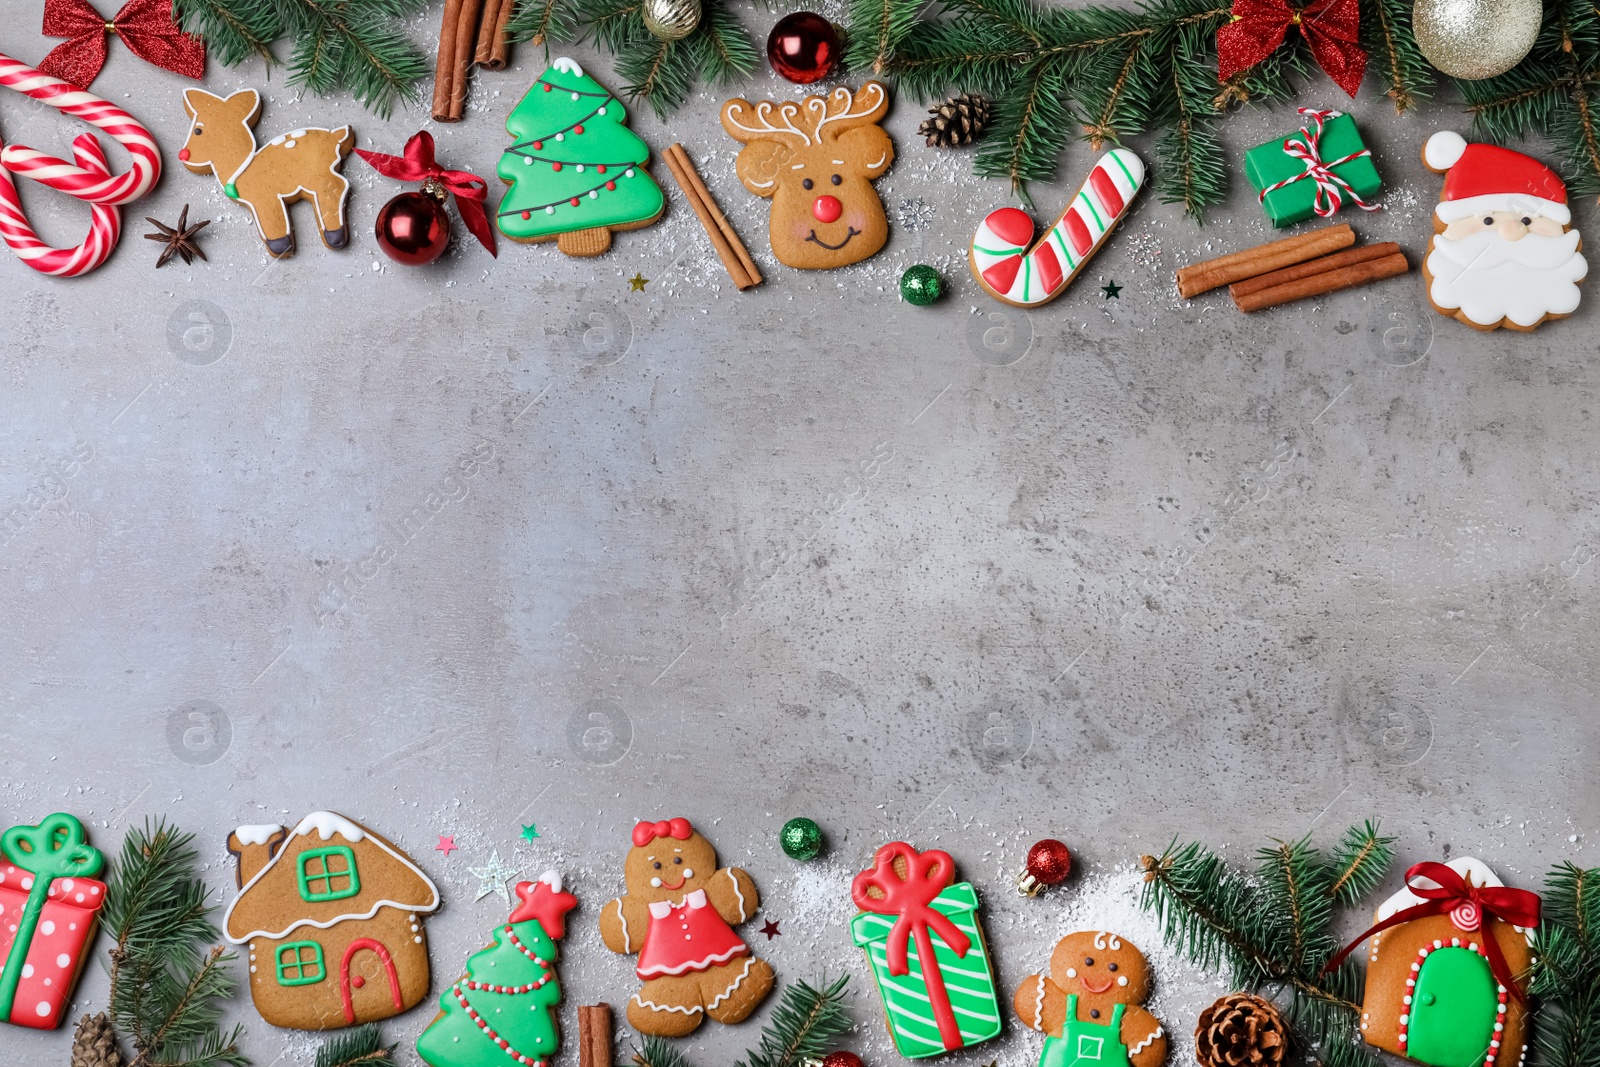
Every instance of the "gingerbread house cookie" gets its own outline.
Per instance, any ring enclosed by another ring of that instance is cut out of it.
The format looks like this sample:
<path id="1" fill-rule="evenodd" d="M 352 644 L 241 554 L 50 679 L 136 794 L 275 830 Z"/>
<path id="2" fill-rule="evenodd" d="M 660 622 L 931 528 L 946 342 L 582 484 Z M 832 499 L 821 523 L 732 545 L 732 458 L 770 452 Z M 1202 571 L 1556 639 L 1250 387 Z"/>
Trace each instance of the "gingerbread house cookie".
<path id="1" fill-rule="evenodd" d="M 427 994 L 430 978 L 428 953 L 421 915 L 436 910 L 441 900 L 436 886 L 401 849 L 364 827 L 333 812 L 311 812 L 291 830 L 277 825 L 242 825 L 229 836 L 228 851 L 236 857 L 239 891 L 225 913 L 223 928 L 228 941 L 247 947 L 251 995 L 261 1016 L 273 1026 L 307 1030 L 334 1029 L 392 1017 L 418 1004 Z"/>

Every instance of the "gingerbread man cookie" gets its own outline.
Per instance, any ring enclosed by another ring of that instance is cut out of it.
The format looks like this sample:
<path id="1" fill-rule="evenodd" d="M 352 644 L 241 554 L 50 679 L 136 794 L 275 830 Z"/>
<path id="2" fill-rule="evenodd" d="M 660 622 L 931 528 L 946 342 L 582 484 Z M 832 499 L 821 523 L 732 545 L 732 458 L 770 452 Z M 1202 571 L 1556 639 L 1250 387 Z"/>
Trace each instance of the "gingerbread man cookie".
<path id="1" fill-rule="evenodd" d="M 737 868 L 718 868 L 714 847 L 684 818 L 637 823 L 625 864 L 626 894 L 602 906 L 599 931 L 607 947 L 620 954 L 639 954 L 635 972 L 644 984 L 628 1003 L 627 1018 L 636 1031 L 666 1037 L 680 1037 L 693 1032 L 707 1015 L 721 1023 L 737 1023 L 748 1017 L 772 989 L 774 977 L 772 966 L 756 957 L 731 927 L 755 916 L 760 897 L 750 875 Z"/>
<path id="2" fill-rule="evenodd" d="M 1160 1022 L 1141 1006 L 1150 993 L 1150 969 L 1140 950 L 1117 935 L 1106 931 L 1082 931 L 1062 937 L 1052 952 L 1049 973 L 1029 976 L 1017 989 L 1012 1007 L 1023 1024 L 1047 1034 L 1039 1067 L 1159 1067 L 1167 1054 L 1167 1035 Z"/>

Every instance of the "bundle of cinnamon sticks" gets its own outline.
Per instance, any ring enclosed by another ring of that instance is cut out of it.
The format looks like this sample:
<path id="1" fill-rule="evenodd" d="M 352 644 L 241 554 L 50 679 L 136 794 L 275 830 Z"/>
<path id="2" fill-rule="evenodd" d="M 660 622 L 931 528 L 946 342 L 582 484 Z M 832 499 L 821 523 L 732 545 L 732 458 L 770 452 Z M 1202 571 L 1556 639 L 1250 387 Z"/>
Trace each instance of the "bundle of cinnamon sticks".
<path id="1" fill-rule="evenodd" d="M 513 12 L 515 0 L 447 0 L 441 27 L 432 108 L 433 118 L 443 122 L 460 121 L 463 116 L 469 74 L 473 64 L 497 72 L 508 65 L 510 43 L 506 28 Z"/>
<path id="2" fill-rule="evenodd" d="M 1176 277 L 1180 295 L 1189 299 L 1226 284 L 1237 307 L 1244 312 L 1256 311 L 1373 282 L 1407 273 L 1410 265 L 1396 243 L 1386 242 L 1356 248 L 1356 236 L 1348 224 L 1339 224 L 1262 245 L 1178 269 Z"/>
<path id="3" fill-rule="evenodd" d="M 676 142 L 662 153 L 673 176 L 706 232 L 736 288 L 742 290 L 761 284 L 764 279 L 742 242 L 716 203 L 681 144 Z"/>

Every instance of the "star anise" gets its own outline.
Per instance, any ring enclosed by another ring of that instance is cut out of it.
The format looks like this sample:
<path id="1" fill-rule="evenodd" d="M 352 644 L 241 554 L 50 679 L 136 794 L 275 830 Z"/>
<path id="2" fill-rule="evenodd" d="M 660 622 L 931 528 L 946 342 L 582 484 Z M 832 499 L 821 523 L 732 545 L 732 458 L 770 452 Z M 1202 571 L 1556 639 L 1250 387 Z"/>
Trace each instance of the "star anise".
<path id="1" fill-rule="evenodd" d="M 155 267 L 161 268 L 175 255 L 180 255 L 186 264 L 191 264 L 195 257 L 206 260 L 206 256 L 195 239 L 198 232 L 210 224 L 210 220 L 201 221 L 191 227 L 187 223 L 189 205 L 185 204 L 175 227 L 169 226 L 151 217 L 146 216 L 146 221 L 157 227 L 160 232 L 145 234 L 146 239 L 164 242 L 166 246 L 160 254 Z"/>

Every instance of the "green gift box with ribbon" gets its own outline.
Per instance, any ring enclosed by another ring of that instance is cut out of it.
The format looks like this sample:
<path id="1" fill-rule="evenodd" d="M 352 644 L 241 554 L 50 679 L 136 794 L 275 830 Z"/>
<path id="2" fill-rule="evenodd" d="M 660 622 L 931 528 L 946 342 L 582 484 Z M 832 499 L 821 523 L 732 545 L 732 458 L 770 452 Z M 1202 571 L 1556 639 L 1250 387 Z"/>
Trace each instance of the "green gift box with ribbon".
<path id="1" fill-rule="evenodd" d="M 890 1033 L 898 1051 L 907 1058 L 923 1058 L 974 1045 L 999 1035 L 1003 1021 L 984 934 L 977 916 L 978 899 L 971 883 L 953 883 L 954 862 L 944 851 L 919 853 L 904 842 L 893 842 L 877 850 L 876 869 L 859 873 L 852 887 L 852 898 L 863 910 L 851 921 L 853 939 L 865 951 L 885 1007 Z"/>
<path id="2" fill-rule="evenodd" d="M 1311 119 L 1295 134 L 1259 145 L 1245 153 L 1246 176 L 1261 195 L 1264 210 L 1276 227 L 1284 227 L 1320 215 L 1326 217 L 1336 213 L 1346 199 L 1369 211 L 1377 208 L 1371 201 L 1381 189 L 1381 179 L 1353 118 L 1340 112 L 1302 108 L 1300 113 Z"/>

